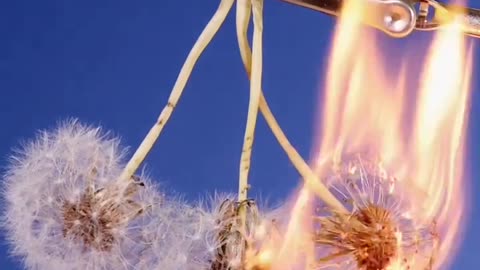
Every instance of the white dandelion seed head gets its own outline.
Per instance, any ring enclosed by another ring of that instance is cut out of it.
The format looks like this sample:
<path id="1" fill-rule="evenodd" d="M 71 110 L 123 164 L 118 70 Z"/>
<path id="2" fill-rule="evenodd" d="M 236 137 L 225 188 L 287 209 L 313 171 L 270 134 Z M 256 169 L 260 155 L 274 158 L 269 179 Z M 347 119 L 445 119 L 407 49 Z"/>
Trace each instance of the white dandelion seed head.
<path id="1" fill-rule="evenodd" d="M 142 228 L 144 240 L 149 243 L 152 247 L 141 253 L 138 269 L 169 270 L 187 270 L 202 269 L 206 266 L 204 258 L 205 254 L 205 232 L 215 224 L 210 216 L 200 208 L 189 204 L 177 198 L 164 196 L 163 201 L 151 209 L 152 218 L 148 224 L 144 224 Z"/>
<path id="2" fill-rule="evenodd" d="M 349 212 L 348 218 L 353 217 L 358 223 L 354 224 L 347 221 L 354 219 L 341 220 L 340 216 L 334 215 L 325 207 L 319 208 L 317 215 L 321 218 L 314 237 L 320 243 L 318 249 L 319 257 L 328 257 L 332 258 L 322 269 L 394 269 L 407 269 L 418 268 L 427 269 L 432 261 L 438 244 L 438 239 L 435 228 L 435 222 L 419 222 L 410 214 L 413 207 L 407 194 L 395 178 L 377 163 L 357 156 L 345 161 L 342 165 L 325 176 L 326 181 L 334 195 L 342 201 Z"/>
<path id="3" fill-rule="evenodd" d="M 143 229 L 146 241 L 151 243 L 152 247 L 142 254 L 139 269 L 168 270 L 186 270 L 209 269 L 211 266 L 216 253 L 221 245 L 218 240 L 218 233 L 222 225 L 219 222 L 219 216 L 223 216 L 224 208 L 220 207 L 220 202 L 226 199 L 227 197 L 216 194 L 206 202 L 202 202 L 192 205 L 185 202 L 178 198 L 165 196 L 163 203 L 152 209 L 152 214 L 154 217 L 149 224 L 144 225 Z M 234 200 L 234 196 L 228 196 L 228 198 Z"/>
<path id="4" fill-rule="evenodd" d="M 149 247 L 141 237 L 141 227 L 149 221 L 148 207 L 156 203 L 158 196 L 148 179 L 142 176 L 142 185 L 131 184 L 127 185 L 117 179 L 122 169 L 121 161 L 123 154 L 120 148 L 118 139 L 109 137 L 98 128 L 89 127 L 72 120 L 62 124 L 55 130 L 41 132 L 34 141 L 26 145 L 14 155 L 3 180 L 4 216 L 3 226 L 10 244 L 12 254 L 21 258 L 27 269 L 131 269 L 138 261 L 138 253 Z"/>

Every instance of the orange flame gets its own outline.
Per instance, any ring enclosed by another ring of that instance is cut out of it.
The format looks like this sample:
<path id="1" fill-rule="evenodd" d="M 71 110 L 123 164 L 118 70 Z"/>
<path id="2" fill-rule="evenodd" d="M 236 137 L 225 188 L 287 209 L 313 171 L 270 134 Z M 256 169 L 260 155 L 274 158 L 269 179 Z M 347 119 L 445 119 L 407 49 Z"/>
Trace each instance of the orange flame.
<path id="1" fill-rule="evenodd" d="M 398 184 L 408 191 L 408 200 L 416 207 L 403 214 L 411 216 L 416 223 L 423 224 L 434 221 L 440 233 L 440 242 L 435 259 L 435 269 L 445 267 L 457 249 L 465 222 L 465 210 L 466 206 L 464 165 L 466 128 L 470 93 L 470 85 L 472 50 L 468 49 L 460 29 L 455 23 L 436 33 L 424 61 L 416 61 L 423 64 L 418 85 L 414 86 L 408 72 L 411 65 L 405 62 L 397 70 L 385 64 L 387 59 L 381 54 L 382 46 L 372 31 L 366 30 L 360 25 L 365 12 L 361 1 L 346 1 L 337 27 L 330 57 L 323 108 L 322 137 L 314 168 L 320 174 L 324 167 L 340 162 L 345 154 L 363 152 L 375 153 L 381 161 L 381 166 L 398 179 Z M 314 248 L 306 242 L 312 229 L 307 221 L 312 215 L 311 206 L 312 194 L 305 188 L 298 194 L 296 203 L 292 210 L 287 230 L 282 239 L 283 243 L 277 257 L 279 262 L 272 269 L 309 269 L 303 263 L 301 268 L 295 261 L 303 254 L 306 263 L 314 261 L 315 253 Z M 389 269 L 404 269 L 398 261 L 392 262 Z M 277 248 L 278 244 L 266 244 L 269 250 Z M 391 69 L 395 73 L 395 81 L 388 77 Z M 413 265 L 412 270 L 420 266 Z"/>
<path id="2" fill-rule="evenodd" d="M 463 171 L 464 157 L 465 129 L 467 117 L 467 104 L 470 93 L 471 57 L 471 50 L 467 50 L 463 35 L 459 26 L 452 24 L 446 29 L 437 33 L 429 49 L 421 75 L 421 82 L 416 92 L 406 87 L 407 77 L 404 67 L 400 70 L 397 83 L 392 83 L 383 72 L 389 69 L 383 62 L 379 43 L 372 34 L 361 29 L 358 16 L 362 1 L 348 1 L 336 34 L 328 74 L 323 119 L 323 135 L 319 157 L 333 156 L 340 160 L 342 153 L 362 151 L 368 149 L 380 154 L 383 163 L 410 191 L 409 199 L 417 206 L 410 214 L 420 223 L 435 219 L 442 233 L 440 253 L 436 258 L 438 264 L 446 263 L 460 241 L 458 241 L 462 228 L 465 204 Z M 408 122 L 404 120 L 404 116 L 412 111 L 415 117 Z M 317 167 L 324 166 L 319 159 Z M 407 98 L 413 95 L 415 102 Z"/>

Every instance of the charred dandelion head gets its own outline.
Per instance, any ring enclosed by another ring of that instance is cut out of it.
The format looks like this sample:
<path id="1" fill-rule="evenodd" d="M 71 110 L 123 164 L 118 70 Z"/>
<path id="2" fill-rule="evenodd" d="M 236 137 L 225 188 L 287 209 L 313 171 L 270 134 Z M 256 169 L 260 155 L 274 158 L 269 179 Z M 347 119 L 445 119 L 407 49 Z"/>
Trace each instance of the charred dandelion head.
<path id="1" fill-rule="evenodd" d="M 266 233 L 265 223 L 269 223 L 265 215 L 258 210 L 256 203 L 252 200 L 248 200 L 241 202 L 236 201 L 233 195 L 219 200 L 217 198 L 215 205 L 212 210 L 215 222 L 213 229 L 209 234 L 211 236 L 210 243 L 212 243 L 209 249 L 211 253 L 210 265 L 209 270 L 264 270 L 269 268 L 264 261 L 258 259 L 261 249 L 261 245 Z M 239 211 L 246 211 L 246 223 L 242 227 Z"/>
<path id="2" fill-rule="evenodd" d="M 317 230 L 314 234 L 314 241 L 318 247 L 319 265 L 334 265 L 342 269 L 380 270 L 391 269 L 410 269 L 414 266 L 420 269 L 430 269 L 438 242 L 438 238 L 433 221 L 427 223 L 419 222 L 409 214 L 412 206 L 408 201 L 408 197 L 403 193 L 396 179 L 387 173 L 378 163 L 365 160 L 357 155 L 330 173 L 327 178 L 332 190 L 338 197 L 342 198 L 349 212 L 345 213 L 334 212 L 322 207 L 318 209 L 316 226 Z"/>

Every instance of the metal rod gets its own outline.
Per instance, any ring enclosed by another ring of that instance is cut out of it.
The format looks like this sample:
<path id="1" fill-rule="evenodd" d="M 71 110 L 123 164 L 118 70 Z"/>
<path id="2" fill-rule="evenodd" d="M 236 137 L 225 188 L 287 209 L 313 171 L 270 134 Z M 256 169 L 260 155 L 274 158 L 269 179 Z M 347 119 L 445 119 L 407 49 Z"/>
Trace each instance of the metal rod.
<path id="1" fill-rule="evenodd" d="M 312 9 L 323 13 L 328 15 L 335 16 L 339 16 L 340 14 L 343 3 L 343 0 L 281 0 L 295 5 L 304 7 Z"/>

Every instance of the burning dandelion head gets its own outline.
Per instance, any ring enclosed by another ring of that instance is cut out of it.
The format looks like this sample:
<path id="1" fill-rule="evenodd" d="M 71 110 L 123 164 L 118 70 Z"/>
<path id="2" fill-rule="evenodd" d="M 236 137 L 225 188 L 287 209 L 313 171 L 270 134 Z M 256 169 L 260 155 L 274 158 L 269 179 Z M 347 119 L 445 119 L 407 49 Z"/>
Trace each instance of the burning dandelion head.
<path id="1" fill-rule="evenodd" d="M 458 26 L 454 23 L 434 35 L 429 48 L 416 48 L 425 50 L 425 59 L 421 66 L 417 65 L 419 78 L 410 78 L 414 74 L 408 71 L 414 65 L 406 54 L 402 56 L 402 64 L 398 69 L 387 64 L 396 57 L 379 47 L 382 42 L 374 32 L 362 28 L 356 15 L 361 11 L 359 1 L 347 1 L 335 34 L 326 82 L 325 101 L 321 131 L 322 135 L 314 168 L 337 197 L 343 201 L 346 211 L 327 211 L 321 207 L 314 239 L 318 247 L 315 252 L 321 253 L 322 266 L 328 268 L 332 262 L 341 269 L 435 269 L 447 267 L 460 241 L 465 218 L 464 160 L 466 127 L 468 122 L 468 100 L 470 93 L 471 53 Z M 350 153 L 360 153 L 352 157 Z M 333 160 L 333 169 L 329 164 Z"/>
<path id="2" fill-rule="evenodd" d="M 439 238 L 435 229 L 435 222 L 420 222 L 409 214 L 414 206 L 409 202 L 407 197 L 397 185 L 397 181 L 394 176 L 387 174 L 380 164 L 363 159 L 358 156 L 331 170 L 327 178 L 333 192 L 344 202 L 348 213 L 333 213 L 326 208 L 319 208 L 318 213 L 318 229 L 314 236 L 320 255 L 320 266 L 322 262 L 335 263 L 339 269 L 361 269 L 370 270 L 393 269 L 431 269 Z"/>
<path id="3" fill-rule="evenodd" d="M 143 241 L 141 228 L 150 218 L 143 213 L 159 202 L 159 196 L 150 186 L 148 179 L 135 178 L 128 181 L 119 181 L 118 177 L 121 171 L 119 144 L 118 139 L 109 139 L 97 129 L 84 126 L 74 121 L 64 124 L 54 131 L 41 133 L 37 139 L 24 147 L 22 151 L 13 158 L 4 179 L 3 195 L 6 201 L 6 206 L 4 219 L 7 236 L 13 248 L 12 253 L 22 258 L 27 268 L 32 269 L 126 269 L 139 260 L 138 252 L 149 246 Z"/>

